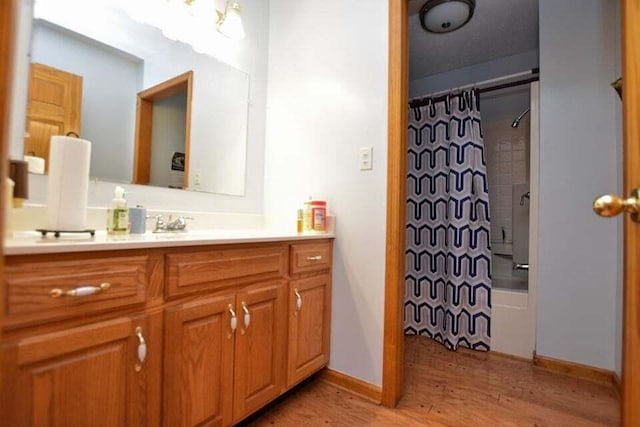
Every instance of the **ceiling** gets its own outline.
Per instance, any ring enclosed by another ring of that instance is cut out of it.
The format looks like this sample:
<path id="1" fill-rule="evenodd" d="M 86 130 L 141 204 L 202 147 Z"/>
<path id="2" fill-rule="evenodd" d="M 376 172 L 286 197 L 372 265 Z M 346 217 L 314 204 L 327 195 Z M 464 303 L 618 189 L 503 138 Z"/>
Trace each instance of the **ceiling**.
<path id="1" fill-rule="evenodd" d="M 410 79 L 413 80 L 451 70 L 508 56 L 538 48 L 538 0 L 476 0 L 475 16 L 463 27 L 450 33 L 436 34 L 426 32 L 420 25 L 418 12 L 426 0 L 409 0 L 409 47 Z"/>

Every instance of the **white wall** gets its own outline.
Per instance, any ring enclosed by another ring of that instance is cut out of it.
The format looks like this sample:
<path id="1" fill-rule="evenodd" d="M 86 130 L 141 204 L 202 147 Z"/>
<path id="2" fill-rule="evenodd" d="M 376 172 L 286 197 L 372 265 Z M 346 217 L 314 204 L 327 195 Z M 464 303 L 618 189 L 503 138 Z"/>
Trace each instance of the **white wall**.
<path id="1" fill-rule="evenodd" d="M 296 210 L 309 195 L 328 201 L 329 211 L 338 217 L 334 256 L 331 368 L 375 384 L 381 384 L 382 366 L 385 241 L 387 115 L 387 46 L 388 10 L 386 1 L 355 0 L 346 2 L 338 0 L 271 0 L 267 124 L 265 163 L 265 212 L 272 221 L 294 227 Z M 360 171 L 358 165 L 359 148 L 363 146 L 373 146 L 373 171 Z"/>
<path id="2" fill-rule="evenodd" d="M 72 33 L 35 21 L 33 30 L 31 48 L 31 61 L 43 64 L 82 76 L 82 88 L 81 137 L 92 141 L 91 176 L 127 182 L 131 182 L 132 176 L 133 152 L 131 148 L 134 140 L 136 105 L 135 93 L 141 90 L 143 66 L 141 60 L 97 43 L 93 43 Z"/>
<path id="3" fill-rule="evenodd" d="M 31 18 L 33 14 L 33 0 L 21 0 L 17 2 L 15 21 L 16 25 L 16 37 L 13 55 L 14 66 L 12 82 L 12 95 L 10 116 L 9 149 L 9 159 L 22 159 L 24 148 L 24 138 L 25 132 L 30 60 L 29 51 L 32 27 L 31 24 Z"/>
<path id="4" fill-rule="evenodd" d="M 526 71 L 538 67 L 538 50 L 531 50 L 525 52 L 449 71 L 410 81 L 409 92 L 409 98 L 420 97 L 435 92 L 466 85 L 515 73 Z"/>
<path id="5" fill-rule="evenodd" d="M 537 337 L 537 354 L 614 370 L 616 350 L 616 294 L 621 238 L 617 220 L 605 220 L 597 217 L 590 208 L 595 195 L 619 191 L 618 145 L 616 135 L 616 104 L 620 102 L 608 84 L 615 79 L 615 24 L 613 2 L 605 0 L 540 0 L 540 25 L 541 113 L 539 275 Z"/>

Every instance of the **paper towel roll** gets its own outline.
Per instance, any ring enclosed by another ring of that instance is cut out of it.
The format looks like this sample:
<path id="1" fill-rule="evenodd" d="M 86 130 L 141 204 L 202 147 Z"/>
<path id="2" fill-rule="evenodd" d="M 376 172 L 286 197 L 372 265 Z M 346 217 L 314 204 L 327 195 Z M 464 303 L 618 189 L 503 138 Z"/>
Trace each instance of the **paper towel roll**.
<path id="1" fill-rule="evenodd" d="M 24 155 L 24 160 L 28 162 L 28 173 L 44 174 L 45 170 L 45 159 L 41 157 L 37 157 L 28 155 Z"/>
<path id="2" fill-rule="evenodd" d="M 47 228 L 51 230 L 59 230 L 78 231 L 86 229 L 86 218 L 91 150 L 91 142 L 83 139 L 61 136 L 52 136 L 50 141 L 49 172 L 47 198 Z"/>

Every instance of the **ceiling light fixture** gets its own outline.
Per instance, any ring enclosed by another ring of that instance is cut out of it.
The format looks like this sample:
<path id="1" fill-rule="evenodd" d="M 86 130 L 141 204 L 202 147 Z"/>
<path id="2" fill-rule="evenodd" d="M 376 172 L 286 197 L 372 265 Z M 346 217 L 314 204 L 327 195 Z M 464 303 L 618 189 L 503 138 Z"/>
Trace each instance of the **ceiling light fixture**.
<path id="1" fill-rule="evenodd" d="M 222 34 L 231 39 L 238 40 L 242 39 L 246 36 L 242 22 L 241 13 L 241 8 L 237 0 L 227 0 L 224 13 L 217 10 L 218 18 L 216 25 L 217 30 Z"/>
<path id="2" fill-rule="evenodd" d="M 472 18 L 475 7 L 475 0 L 429 0 L 420 8 L 419 16 L 421 25 L 426 31 L 434 33 L 444 33 L 453 31 L 458 29 L 465 25 Z"/>

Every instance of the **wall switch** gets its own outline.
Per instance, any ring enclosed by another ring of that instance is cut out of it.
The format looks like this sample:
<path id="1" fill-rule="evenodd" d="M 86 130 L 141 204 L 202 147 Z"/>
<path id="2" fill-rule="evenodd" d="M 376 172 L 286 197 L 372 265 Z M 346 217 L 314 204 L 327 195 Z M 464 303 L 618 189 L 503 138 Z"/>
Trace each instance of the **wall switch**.
<path id="1" fill-rule="evenodd" d="M 371 170 L 373 165 L 372 152 L 373 148 L 371 147 L 361 147 L 360 150 L 359 165 L 360 163 L 360 170 Z"/>
<path id="2" fill-rule="evenodd" d="M 194 186 L 200 186 L 201 184 L 201 175 L 200 171 L 196 171 L 194 175 Z"/>

